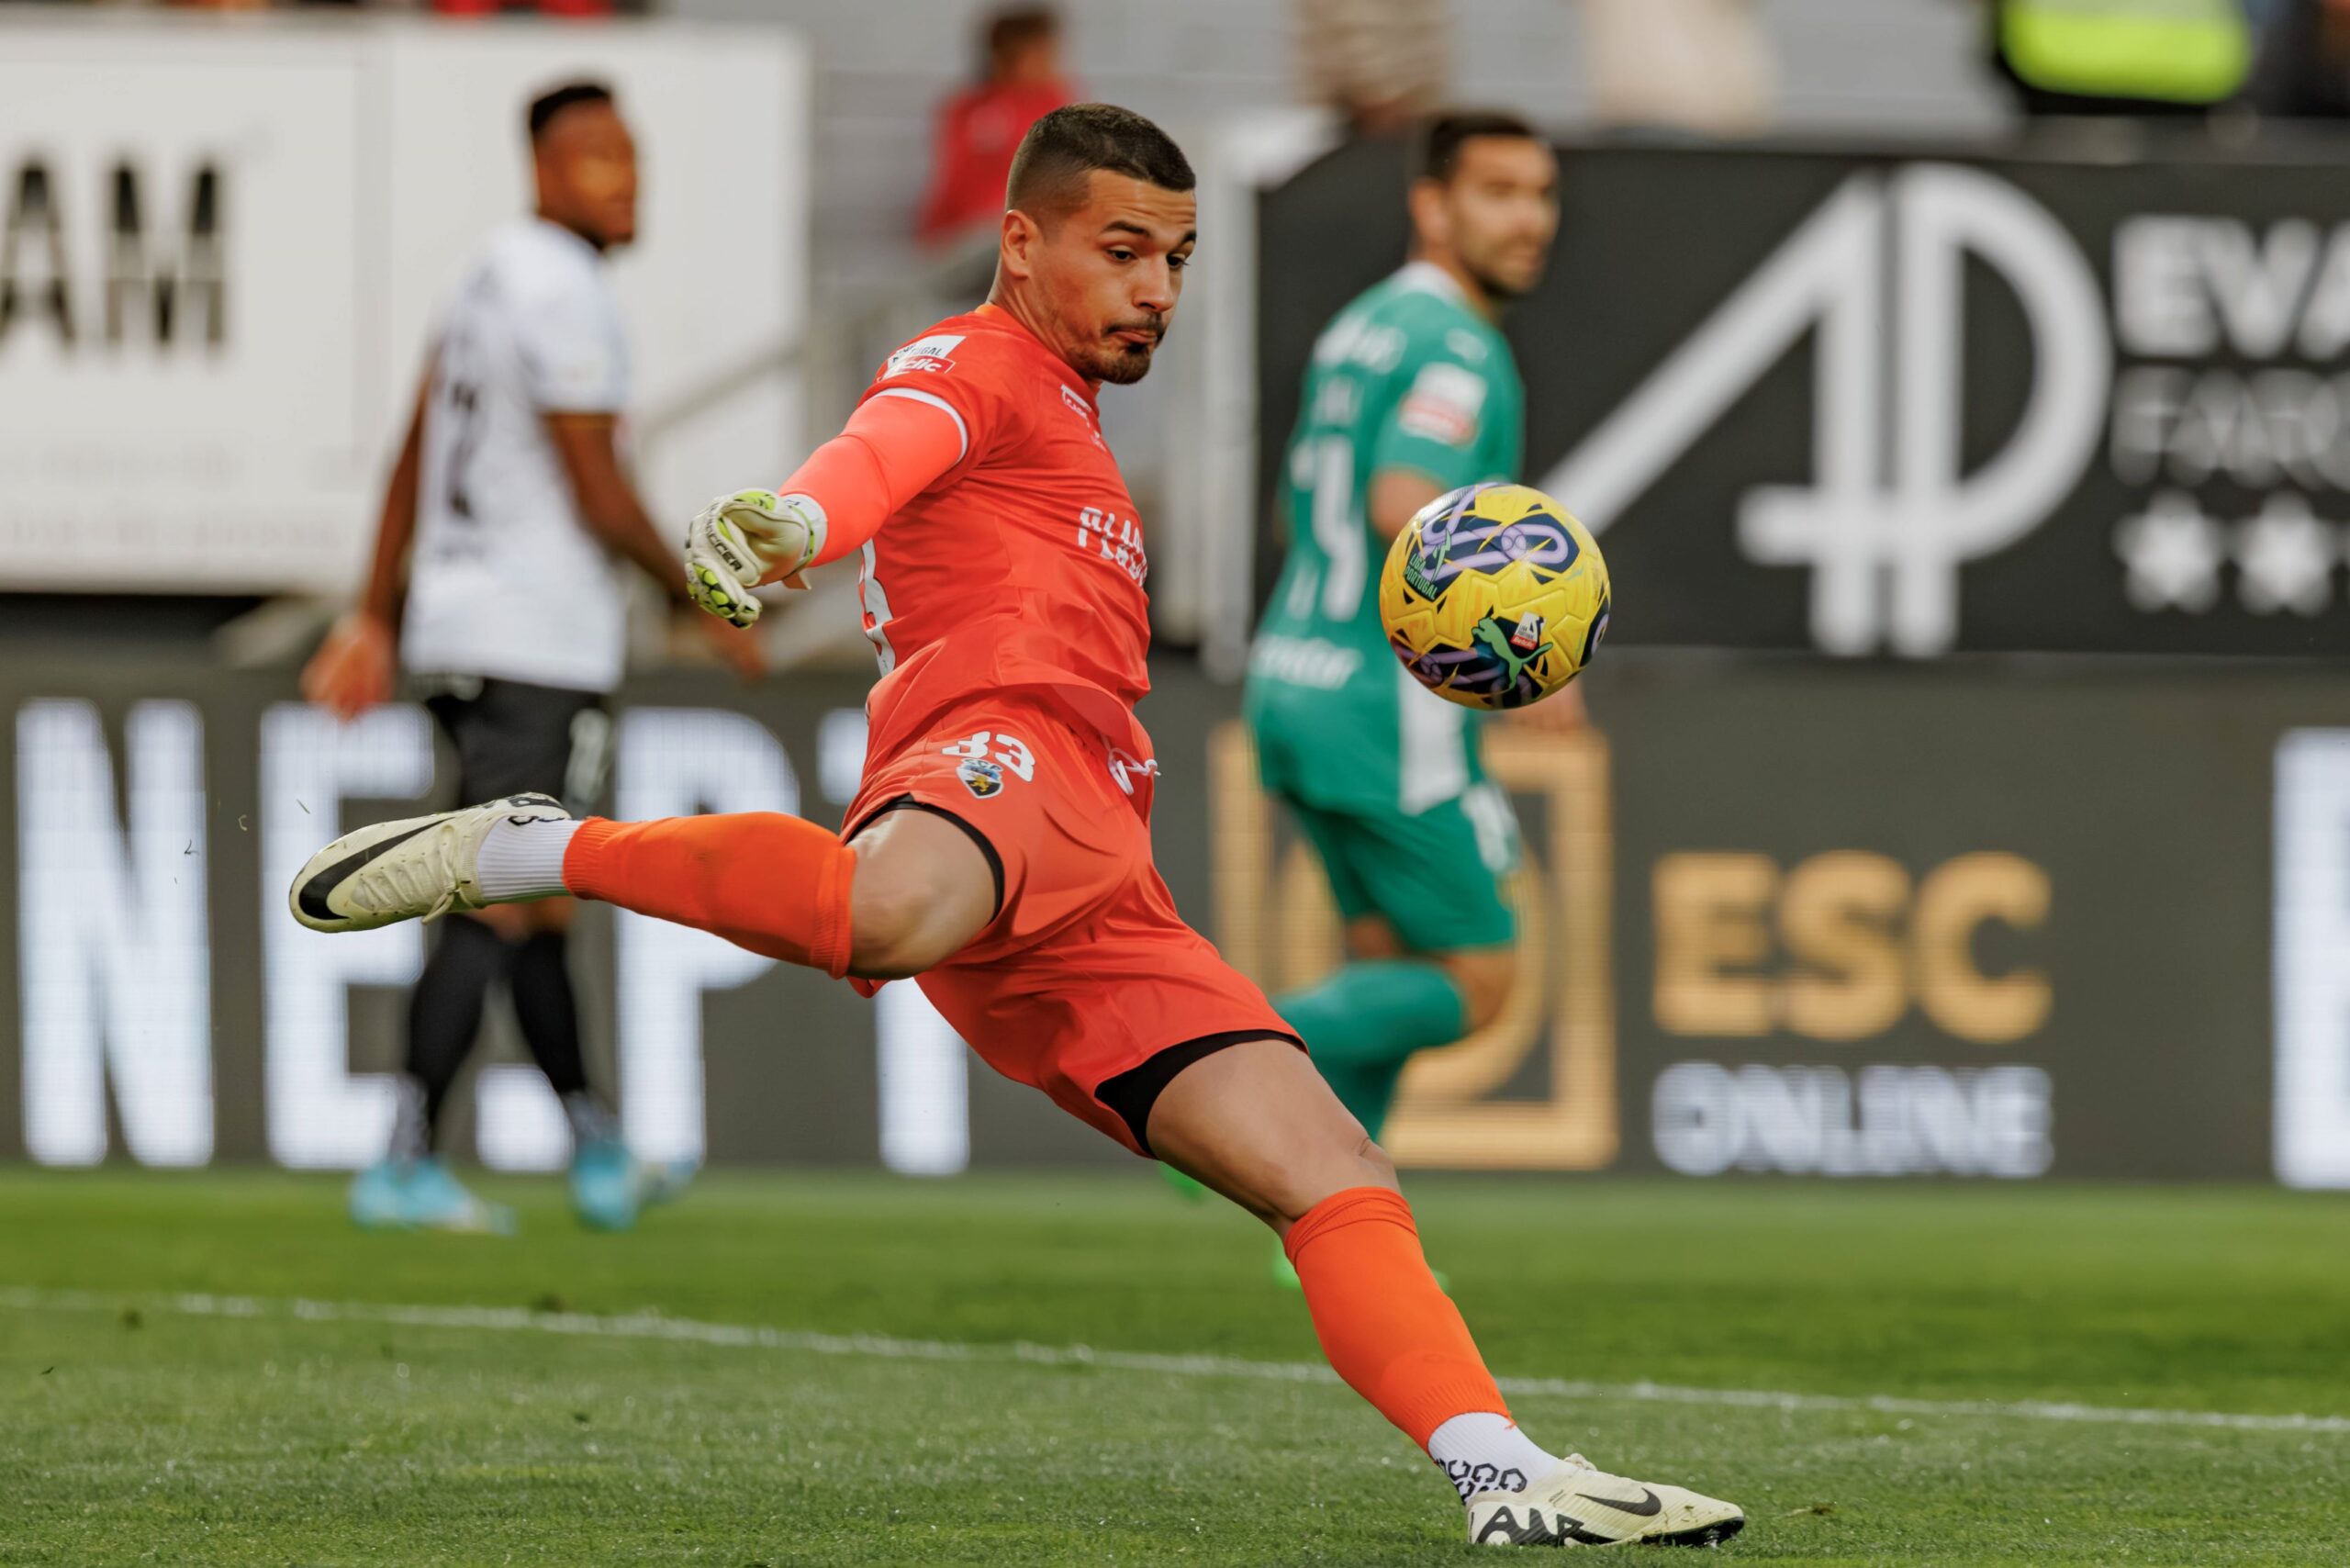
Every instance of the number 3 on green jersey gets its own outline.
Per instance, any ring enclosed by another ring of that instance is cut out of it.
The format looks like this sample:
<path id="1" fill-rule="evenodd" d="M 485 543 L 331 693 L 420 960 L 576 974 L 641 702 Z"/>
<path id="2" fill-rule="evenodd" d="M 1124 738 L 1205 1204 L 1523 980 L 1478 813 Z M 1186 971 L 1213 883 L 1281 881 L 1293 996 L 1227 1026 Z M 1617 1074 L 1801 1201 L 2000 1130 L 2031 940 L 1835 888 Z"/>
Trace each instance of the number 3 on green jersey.
<path id="1" fill-rule="evenodd" d="M 1350 647 L 1382 644 L 1368 588 L 1388 542 L 1373 535 L 1366 512 L 1372 478 L 1386 468 L 1419 472 L 1442 490 L 1486 479 L 1518 477 L 1522 391 L 1507 346 L 1492 325 L 1468 307 L 1449 277 L 1432 266 L 1416 263 L 1362 296 L 1334 319 L 1318 342 L 1305 380 L 1301 419 L 1288 454 L 1284 487 L 1291 534 L 1289 557 L 1266 632 L 1330 639 Z"/>
<path id="2" fill-rule="evenodd" d="M 1519 477 L 1523 392 L 1505 339 L 1462 298 L 1449 276 L 1429 264 L 1413 263 L 1360 297 L 1333 319 L 1316 344 L 1283 472 L 1289 553 L 1252 655 L 1248 707 L 1260 727 L 1315 734 L 1313 793 L 1395 801 L 1406 726 L 1397 664 L 1387 649 L 1371 588 L 1389 544 L 1371 526 L 1366 509 L 1374 477 L 1390 468 L 1416 472 L 1440 490 L 1488 479 Z M 1475 777 L 1471 757 L 1461 776 Z"/>

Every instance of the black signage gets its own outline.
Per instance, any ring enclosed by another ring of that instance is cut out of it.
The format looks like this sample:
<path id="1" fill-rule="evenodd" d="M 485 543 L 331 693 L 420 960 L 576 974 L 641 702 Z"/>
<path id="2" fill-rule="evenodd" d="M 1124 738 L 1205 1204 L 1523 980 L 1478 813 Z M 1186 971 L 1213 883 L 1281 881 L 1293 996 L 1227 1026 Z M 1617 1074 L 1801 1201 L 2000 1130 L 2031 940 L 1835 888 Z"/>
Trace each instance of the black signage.
<path id="1" fill-rule="evenodd" d="M 1598 530 L 1617 583 L 1611 642 L 1926 657 L 1974 650 L 2335 656 L 2350 652 L 2350 226 L 2339 154 L 2089 163 L 2042 158 L 1610 148 L 1564 151 L 1564 229 L 1549 276 L 1505 321 L 1528 384 L 1528 474 Z M 1340 305 L 1397 263 L 1404 248 L 1402 150 L 1370 142 L 1339 151 L 1261 199 L 1259 300 L 1266 495 L 1313 336 Z"/>
<path id="2" fill-rule="evenodd" d="M 1521 983 L 1489 1029 L 1414 1063 L 1387 1137 L 1413 1167 L 1852 1178 L 2221 1177 L 2350 1187 L 2350 676 L 2317 666 L 2049 671 L 1991 684 L 1972 666 L 1687 660 L 1633 652 L 1594 671 L 1595 728 L 1562 736 L 1495 724 L 1488 757 L 1524 828 Z M 109 661 L 14 659 L 0 676 L 0 1159 L 182 1165 L 243 1159 L 329 1169 L 372 1160 L 387 1133 L 404 987 L 424 953 L 417 927 L 323 937 L 290 920 L 285 890 L 306 857 L 342 828 L 419 809 L 449 777 L 420 711 L 394 706 L 348 727 L 295 700 L 289 677 L 220 673 L 129 655 Z M 591 909 L 577 947 L 594 1056 L 647 1152 L 743 1162 L 885 1164 L 914 1171 L 1131 1158 L 1035 1093 L 990 1074 L 904 984 L 876 1001 L 683 928 Z M 1144 708 L 1162 768 L 1153 827 L 1159 860 L 1183 913 L 1272 992 L 1315 981 L 1338 960 L 1337 926 L 1309 855 L 1259 790 L 1231 691 L 1168 659 Z M 709 678 L 632 682 L 615 718 L 615 809 L 624 815 L 781 809 L 835 823 L 863 760 L 862 679 L 808 676 L 752 691 Z M 451 1131 L 453 1148 L 513 1169 L 561 1163 L 564 1123 L 516 1040 L 496 1039 Z"/>

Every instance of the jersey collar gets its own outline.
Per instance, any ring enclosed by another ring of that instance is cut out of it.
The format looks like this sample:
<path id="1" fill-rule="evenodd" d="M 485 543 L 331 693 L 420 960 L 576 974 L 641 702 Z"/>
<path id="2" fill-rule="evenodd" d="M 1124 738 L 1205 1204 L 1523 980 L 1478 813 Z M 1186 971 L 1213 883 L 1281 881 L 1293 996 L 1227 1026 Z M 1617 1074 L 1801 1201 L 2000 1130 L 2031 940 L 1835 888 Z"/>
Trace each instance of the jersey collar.
<path id="1" fill-rule="evenodd" d="M 1415 260 L 1406 263 L 1395 275 L 1398 285 L 1406 289 L 1436 295 L 1467 309 L 1472 308 L 1466 294 L 1457 280 L 1441 267 L 1427 260 Z"/>
<path id="2" fill-rule="evenodd" d="M 604 258 L 604 253 L 586 238 L 564 225 L 543 216 L 532 213 L 528 220 L 543 231 L 556 238 L 563 243 L 582 252 L 590 259 L 600 263 Z"/>

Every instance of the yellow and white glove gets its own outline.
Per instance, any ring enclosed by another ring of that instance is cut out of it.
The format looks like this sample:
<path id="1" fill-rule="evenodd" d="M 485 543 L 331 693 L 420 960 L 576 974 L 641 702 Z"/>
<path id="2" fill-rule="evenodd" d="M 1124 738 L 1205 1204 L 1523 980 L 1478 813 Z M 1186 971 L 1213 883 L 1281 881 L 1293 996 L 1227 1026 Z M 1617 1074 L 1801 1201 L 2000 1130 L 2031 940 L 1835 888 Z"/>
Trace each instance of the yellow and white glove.
<path id="1" fill-rule="evenodd" d="M 716 498 L 699 512 L 688 526 L 685 546 L 685 568 L 688 595 L 699 607 L 741 629 L 756 622 L 764 606 L 749 590 L 758 585 L 793 577 L 822 551 L 827 521 L 822 506 L 805 493 L 782 496 L 766 489 L 746 489 Z"/>

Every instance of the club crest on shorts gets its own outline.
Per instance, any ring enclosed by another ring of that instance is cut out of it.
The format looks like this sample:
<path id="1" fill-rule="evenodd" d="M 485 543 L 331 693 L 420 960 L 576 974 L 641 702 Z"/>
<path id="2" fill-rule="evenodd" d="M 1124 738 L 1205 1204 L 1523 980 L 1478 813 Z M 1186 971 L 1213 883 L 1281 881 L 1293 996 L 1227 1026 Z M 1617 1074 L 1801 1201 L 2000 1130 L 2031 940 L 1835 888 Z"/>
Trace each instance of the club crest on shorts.
<path id="1" fill-rule="evenodd" d="M 981 757 L 963 760 L 956 770 L 956 776 L 975 798 L 983 800 L 991 798 L 1003 790 L 1003 768 L 991 759 Z"/>

